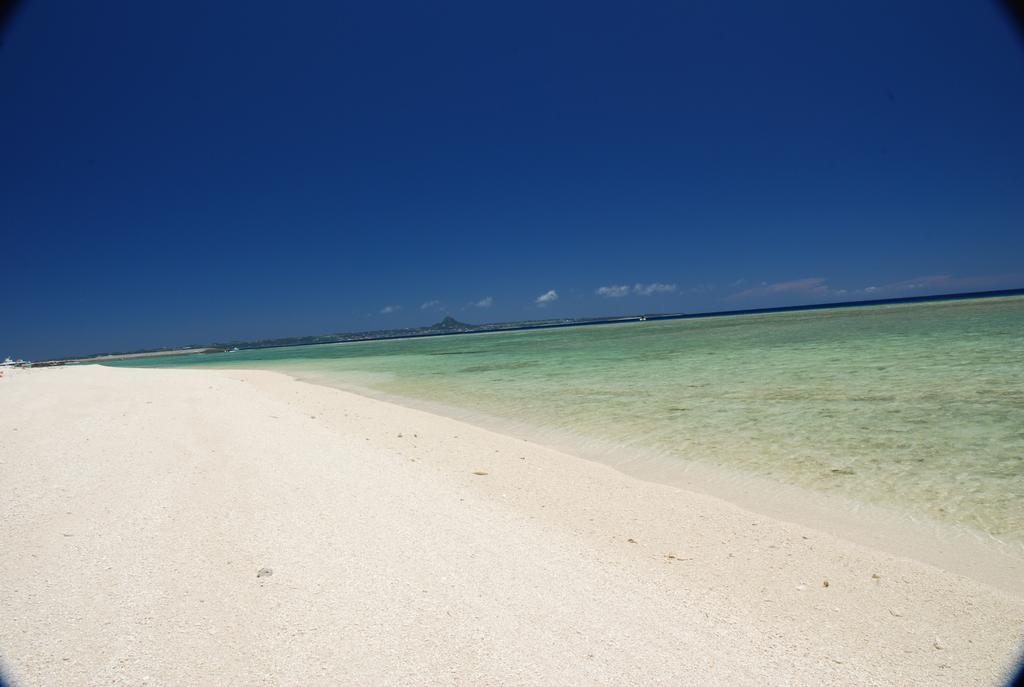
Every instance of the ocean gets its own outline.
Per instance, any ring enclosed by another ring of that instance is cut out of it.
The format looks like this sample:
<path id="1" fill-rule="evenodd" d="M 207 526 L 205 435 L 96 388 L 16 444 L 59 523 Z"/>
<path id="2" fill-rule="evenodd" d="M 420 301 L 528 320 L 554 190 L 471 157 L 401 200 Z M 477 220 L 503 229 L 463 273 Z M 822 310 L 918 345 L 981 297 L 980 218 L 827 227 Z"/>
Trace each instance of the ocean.
<path id="1" fill-rule="evenodd" d="M 599 325 L 586 327 L 330 344 L 115 362 L 124 367 L 214 367 L 276 370 L 306 380 L 449 414 L 512 434 L 565 448 L 652 479 L 695 471 L 741 482 L 745 477 L 840 497 L 843 504 L 869 504 L 921 520 L 945 523 L 1014 545 L 1024 544 L 1024 296 Z"/>

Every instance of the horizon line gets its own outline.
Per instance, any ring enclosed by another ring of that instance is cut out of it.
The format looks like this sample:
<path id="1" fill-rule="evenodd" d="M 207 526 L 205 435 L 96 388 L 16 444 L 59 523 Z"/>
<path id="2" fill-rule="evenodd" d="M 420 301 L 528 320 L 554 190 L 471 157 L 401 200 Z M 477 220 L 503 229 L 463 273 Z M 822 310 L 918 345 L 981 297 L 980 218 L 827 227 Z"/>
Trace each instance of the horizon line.
<path id="1" fill-rule="evenodd" d="M 588 326 L 645 321 L 658 321 L 722 317 L 872 306 L 880 305 L 950 300 L 966 300 L 1005 296 L 1024 295 L 1024 287 L 1006 289 L 948 293 L 848 301 L 838 301 L 728 310 L 668 313 L 644 313 L 617 315 L 607 315 L 583 318 L 557 318 L 565 321 L 530 325 L 528 320 L 520 326 L 501 327 L 508 322 L 496 322 L 476 324 L 458 323 L 473 327 L 491 327 L 481 331 L 431 332 L 400 334 L 345 341 L 312 342 L 257 346 L 241 350 L 257 350 L 293 347 L 446 336 Z M 191 344 L 178 347 L 148 349 L 120 353 L 102 352 L 83 356 L 42 359 L 37 362 L 55 362 L 63 360 L 85 360 L 106 355 L 124 355 L 204 348 L 211 348 L 248 343 L 245 341 L 230 341 L 225 343 Z M 263 339 L 267 341 L 281 341 L 291 338 L 304 338 L 314 336 L 352 336 L 376 332 L 428 329 L 431 325 L 387 330 L 373 330 L 279 337 L 275 339 Z M 544 320 L 533 320 L 539 323 Z"/>

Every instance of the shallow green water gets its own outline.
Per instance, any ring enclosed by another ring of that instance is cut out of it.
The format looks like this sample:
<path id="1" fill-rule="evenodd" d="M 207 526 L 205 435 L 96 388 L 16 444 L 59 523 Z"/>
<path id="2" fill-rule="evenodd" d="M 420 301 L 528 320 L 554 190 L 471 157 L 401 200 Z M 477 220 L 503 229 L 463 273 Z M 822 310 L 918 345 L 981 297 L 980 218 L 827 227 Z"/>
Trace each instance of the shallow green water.
<path id="1" fill-rule="evenodd" d="M 540 432 L 570 433 L 582 444 L 611 453 L 715 465 L 971 527 L 1009 541 L 1024 541 L 1024 296 L 992 299 L 613 325 L 580 328 L 301 347 L 121 363 L 126 366 L 210 366 L 279 369 L 305 378 L 440 404 L 513 422 Z"/>

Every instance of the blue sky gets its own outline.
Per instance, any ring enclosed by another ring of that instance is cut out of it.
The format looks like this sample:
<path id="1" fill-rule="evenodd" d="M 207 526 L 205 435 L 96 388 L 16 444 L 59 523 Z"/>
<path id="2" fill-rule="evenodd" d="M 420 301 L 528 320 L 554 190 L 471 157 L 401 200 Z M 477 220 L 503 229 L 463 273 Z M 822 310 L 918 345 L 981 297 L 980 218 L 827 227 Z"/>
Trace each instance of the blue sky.
<path id="1" fill-rule="evenodd" d="M 0 124 L 6 135 L 0 160 L 0 225 L 5 243 L 0 285 L 6 300 L 0 327 L 0 354 L 37 358 L 106 350 L 427 324 L 446 312 L 470 322 L 652 311 L 689 311 L 1024 286 L 1024 48 L 998 6 L 974 0 L 935 2 L 669 3 L 309 3 L 281 12 L 281 3 L 27 3 L 7 28 L 0 51 Z"/>

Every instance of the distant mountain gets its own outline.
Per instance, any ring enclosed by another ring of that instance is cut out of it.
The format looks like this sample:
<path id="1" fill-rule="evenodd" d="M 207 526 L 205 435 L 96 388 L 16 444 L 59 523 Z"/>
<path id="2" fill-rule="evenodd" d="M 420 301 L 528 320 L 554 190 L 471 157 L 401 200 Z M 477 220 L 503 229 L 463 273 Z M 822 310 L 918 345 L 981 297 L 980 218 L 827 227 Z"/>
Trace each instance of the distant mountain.
<path id="1" fill-rule="evenodd" d="M 457 330 L 462 331 L 471 330 L 478 327 L 475 325 L 471 325 L 459 322 L 450 316 L 446 316 L 442 321 L 424 329 L 431 331 L 444 331 Z"/>

